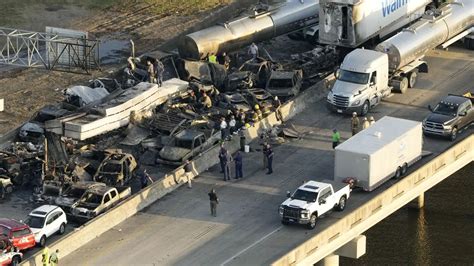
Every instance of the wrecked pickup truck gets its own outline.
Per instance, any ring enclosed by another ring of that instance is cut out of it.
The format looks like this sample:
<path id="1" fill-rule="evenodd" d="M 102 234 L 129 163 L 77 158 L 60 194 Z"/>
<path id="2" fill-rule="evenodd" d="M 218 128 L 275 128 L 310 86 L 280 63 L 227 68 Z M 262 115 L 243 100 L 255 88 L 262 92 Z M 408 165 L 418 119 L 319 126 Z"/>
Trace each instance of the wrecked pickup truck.
<path id="1" fill-rule="evenodd" d="M 112 186 L 119 185 L 123 185 L 131 179 L 133 172 L 137 167 L 137 163 L 134 157 L 130 154 L 117 151 L 107 154 L 105 158 L 99 166 L 93 178 L 97 182 L 102 182 L 108 185 Z"/>
<path id="2" fill-rule="evenodd" d="M 75 204 L 73 204 L 71 211 L 72 217 L 81 220 L 89 220 L 105 212 L 123 200 L 131 195 L 131 188 L 127 186 L 128 187 L 117 187 L 97 186 L 99 187 L 89 188 Z"/>
<path id="3" fill-rule="evenodd" d="M 159 163 L 171 165 L 181 165 L 186 161 L 198 155 L 211 147 L 218 142 L 220 138 L 220 134 L 215 132 L 214 130 L 201 132 L 196 130 L 187 129 L 180 132 L 173 137 L 170 142 L 163 147 L 159 153 L 159 158 L 157 158 L 156 162 Z"/>
<path id="4" fill-rule="evenodd" d="M 283 101 L 293 96 L 295 96 L 299 93 L 302 86 L 303 74 L 302 70 L 295 70 L 293 71 L 273 71 L 266 85 L 266 90 L 272 94 L 272 95 L 280 97 Z"/>
<path id="5" fill-rule="evenodd" d="M 63 191 L 60 196 L 55 199 L 56 205 L 62 208 L 67 214 L 71 214 L 71 209 L 74 204 L 85 194 L 87 190 L 92 189 L 99 187 L 107 187 L 104 183 L 89 181 L 82 181 L 74 184 L 68 188 Z"/>

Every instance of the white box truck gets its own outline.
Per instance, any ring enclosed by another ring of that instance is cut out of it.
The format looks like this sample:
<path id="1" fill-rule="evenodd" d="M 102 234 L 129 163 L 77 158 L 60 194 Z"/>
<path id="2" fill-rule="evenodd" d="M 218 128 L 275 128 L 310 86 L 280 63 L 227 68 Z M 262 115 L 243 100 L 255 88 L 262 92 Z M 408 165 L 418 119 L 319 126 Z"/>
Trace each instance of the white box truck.
<path id="1" fill-rule="evenodd" d="M 385 116 L 370 127 L 362 131 L 336 147 L 335 152 L 335 167 L 334 180 L 351 184 L 352 187 L 360 187 L 366 191 L 372 191 L 390 178 L 394 177 L 399 178 L 407 172 L 407 168 L 421 158 L 422 154 L 422 126 L 421 122 L 414 121 Z"/>

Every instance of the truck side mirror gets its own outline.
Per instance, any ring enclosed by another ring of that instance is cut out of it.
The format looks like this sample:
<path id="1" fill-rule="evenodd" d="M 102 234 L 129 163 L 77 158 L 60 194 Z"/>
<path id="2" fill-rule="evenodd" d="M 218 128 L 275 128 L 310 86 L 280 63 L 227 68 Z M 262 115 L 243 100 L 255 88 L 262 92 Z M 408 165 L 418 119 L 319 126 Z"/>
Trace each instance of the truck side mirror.
<path id="1" fill-rule="evenodd" d="M 340 74 L 340 69 L 339 68 L 335 70 L 334 74 L 337 80 L 339 78 Z"/>
<path id="2" fill-rule="evenodd" d="M 433 112 L 433 109 L 431 105 L 428 105 L 428 109 L 432 112 Z"/>
<path id="3" fill-rule="evenodd" d="M 321 199 L 319 203 L 321 206 L 321 204 L 325 204 L 326 203 L 325 199 Z"/>
<path id="4" fill-rule="evenodd" d="M 286 193 L 287 198 L 290 198 L 291 197 L 291 193 L 292 192 L 288 191 Z"/>

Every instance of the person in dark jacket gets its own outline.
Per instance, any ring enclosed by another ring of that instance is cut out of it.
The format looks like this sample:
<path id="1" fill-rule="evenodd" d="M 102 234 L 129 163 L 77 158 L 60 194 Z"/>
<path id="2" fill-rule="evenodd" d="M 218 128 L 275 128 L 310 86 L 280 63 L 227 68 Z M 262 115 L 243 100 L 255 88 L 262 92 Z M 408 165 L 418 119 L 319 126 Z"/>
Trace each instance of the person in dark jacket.
<path id="1" fill-rule="evenodd" d="M 235 179 L 242 178 L 243 178 L 243 160 L 242 155 L 240 151 L 237 151 L 237 152 L 234 158 L 235 164 Z"/>
<path id="2" fill-rule="evenodd" d="M 273 172 L 272 166 L 274 153 L 272 148 L 269 143 L 268 145 L 267 143 L 266 154 L 268 171 L 266 174 L 272 174 Z"/>
<path id="3" fill-rule="evenodd" d="M 217 205 L 219 202 L 218 196 L 217 195 L 215 189 L 212 189 L 208 194 L 210 202 L 211 215 L 215 217 L 217 216 Z"/>
<path id="4" fill-rule="evenodd" d="M 224 146 L 225 145 L 221 144 L 221 148 L 219 152 L 219 156 L 218 154 L 221 169 L 220 173 L 224 173 L 224 169 L 225 163 L 224 165 L 225 159 L 225 157 L 227 153 L 227 151 Z"/>

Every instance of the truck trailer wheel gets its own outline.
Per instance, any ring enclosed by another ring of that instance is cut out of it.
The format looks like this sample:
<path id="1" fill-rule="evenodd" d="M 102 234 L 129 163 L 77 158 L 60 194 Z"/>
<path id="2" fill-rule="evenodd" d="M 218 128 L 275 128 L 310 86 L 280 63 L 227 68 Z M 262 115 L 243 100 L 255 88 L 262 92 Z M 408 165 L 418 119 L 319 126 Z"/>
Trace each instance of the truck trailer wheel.
<path id="1" fill-rule="evenodd" d="M 409 73 L 408 74 L 407 79 L 408 77 L 408 87 L 410 88 L 414 88 L 415 85 L 417 80 L 417 74 L 418 74 L 416 70 L 413 71 Z"/>
<path id="2" fill-rule="evenodd" d="M 313 213 L 310 218 L 310 220 L 308 224 L 307 223 L 307 228 L 312 230 L 313 229 L 314 229 L 316 225 L 317 217 L 316 213 Z"/>
<path id="3" fill-rule="evenodd" d="M 22 261 L 20 256 L 18 255 L 17 255 L 13 257 L 11 261 L 11 265 L 10 263 L 11 266 L 16 266 L 20 264 L 21 262 Z"/>
<path id="4" fill-rule="evenodd" d="M 336 206 L 336 210 L 341 211 L 343 211 L 345 209 L 346 203 L 346 196 L 342 196 L 339 201 L 337 205 Z"/>
<path id="5" fill-rule="evenodd" d="M 466 37 L 464 39 L 464 44 L 465 48 L 470 50 L 474 50 L 474 38 Z"/>
<path id="6" fill-rule="evenodd" d="M 398 92 L 399 93 L 403 94 L 407 91 L 408 87 L 408 82 L 409 84 L 407 77 L 399 77 L 399 78 L 392 80 L 391 83 L 393 85 L 394 91 Z"/>
<path id="7" fill-rule="evenodd" d="M 408 164 L 406 163 L 404 163 L 401 169 L 401 174 L 402 176 L 406 174 L 408 169 Z"/>
<path id="8" fill-rule="evenodd" d="M 402 171 L 401 167 L 397 167 L 395 174 L 394 178 L 395 176 L 395 180 L 396 179 L 400 178 L 402 175 Z"/>

